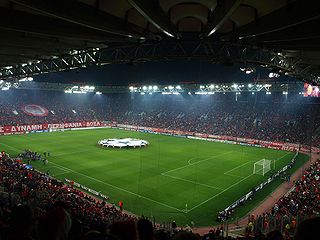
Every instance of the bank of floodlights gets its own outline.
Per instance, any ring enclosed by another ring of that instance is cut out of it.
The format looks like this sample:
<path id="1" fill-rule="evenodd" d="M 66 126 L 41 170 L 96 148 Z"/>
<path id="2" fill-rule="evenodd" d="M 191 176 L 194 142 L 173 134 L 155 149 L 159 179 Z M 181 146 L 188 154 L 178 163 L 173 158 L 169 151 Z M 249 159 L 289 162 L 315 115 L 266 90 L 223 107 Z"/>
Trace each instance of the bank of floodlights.
<path id="1" fill-rule="evenodd" d="M 0 80 L 0 90 L 5 91 L 6 91 L 12 88 L 18 88 L 19 86 L 19 82 L 9 81 Z"/>
<path id="2" fill-rule="evenodd" d="M 218 93 L 223 93 L 232 92 L 238 95 L 242 92 L 253 92 L 253 94 L 260 91 L 265 92 L 270 92 L 272 88 L 272 84 L 249 83 L 243 84 L 245 83 L 225 83 L 221 84 L 204 84 L 200 85 L 196 84 L 182 85 L 176 85 L 158 86 L 154 85 L 134 86 L 129 86 L 129 91 L 133 93 L 139 93 L 142 95 L 148 94 L 151 95 L 154 93 L 160 93 L 164 95 L 178 95 L 184 93 L 191 95 L 195 94 L 198 95 L 212 95 Z"/>
<path id="3" fill-rule="evenodd" d="M 170 86 L 165 86 L 165 87 L 161 89 L 161 94 L 166 95 L 178 95 L 183 92 L 184 92 L 181 86 L 179 85 L 175 86 L 169 85 Z"/>
<path id="4" fill-rule="evenodd" d="M 178 95 L 182 92 L 184 91 L 180 85 L 174 86 L 172 85 L 166 86 L 148 85 L 150 86 L 145 85 L 143 86 L 131 86 L 129 87 L 129 91 L 133 93 L 141 93 L 139 94 L 144 95 L 146 94 L 151 95 L 154 93 L 160 93 L 164 95 Z"/>
<path id="5" fill-rule="evenodd" d="M 87 86 L 76 86 L 68 87 L 65 89 L 65 93 L 84 94 L 91 92 L 94 92 L 95 88 L 94 86 L 90 86 L 86 85 Z"/>

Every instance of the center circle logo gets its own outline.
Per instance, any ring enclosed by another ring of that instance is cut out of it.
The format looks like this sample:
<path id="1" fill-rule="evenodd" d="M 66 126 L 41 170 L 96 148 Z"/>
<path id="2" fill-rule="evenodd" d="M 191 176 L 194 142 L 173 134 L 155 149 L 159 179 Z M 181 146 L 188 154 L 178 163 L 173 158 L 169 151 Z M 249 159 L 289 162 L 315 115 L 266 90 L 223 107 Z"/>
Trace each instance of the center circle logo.
<path id="1" fill-rule="evenodd" d="M 129 148 L 144 147 L 150 144 L 149 143 L 149 142 L 144 140 L 131 138 L 123 138 L 117 139 L 113 138 L 115 139 L 103 139 L 99 141 L 98 142 L 99 145 L 103 147 L 122 148 Z"/>

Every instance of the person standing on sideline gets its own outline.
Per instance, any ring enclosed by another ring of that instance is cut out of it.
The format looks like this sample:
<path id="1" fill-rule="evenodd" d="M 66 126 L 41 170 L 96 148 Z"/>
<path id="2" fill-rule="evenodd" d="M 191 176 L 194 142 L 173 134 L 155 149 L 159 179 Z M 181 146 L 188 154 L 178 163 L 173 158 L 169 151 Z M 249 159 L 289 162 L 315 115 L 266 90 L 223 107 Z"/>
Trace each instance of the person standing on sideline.
<path id="1" fill-rule="evenodd" d="M 124 210 L 123 209 L 123 202 L 120 200 L 118 204 L 119 204 L 120 211 Z"/>

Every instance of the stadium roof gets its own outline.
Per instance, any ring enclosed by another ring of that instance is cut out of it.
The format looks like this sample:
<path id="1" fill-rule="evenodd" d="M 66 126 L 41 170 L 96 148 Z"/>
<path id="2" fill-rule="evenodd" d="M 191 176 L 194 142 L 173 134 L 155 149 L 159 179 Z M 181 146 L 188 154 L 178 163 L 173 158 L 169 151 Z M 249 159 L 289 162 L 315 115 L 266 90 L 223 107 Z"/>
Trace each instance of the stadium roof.
<path id="1" fill-rule="evenodd" d="M 61 71 L 85 67 L 89 65 L 100 65 L 114 63 L 126 63 L 173 59 L 204 59 L 214 63 L 229 63 L 240 62 L 245 65 L 258 64 L 282 73 L 320 84 L 320 42 L 320 8 L 317 1 L 287 0 L 107 0 L 0 0 L 0 29 L 1 33 L 0 44 L 0 79 L 23 77 L 55 71 Z"/>

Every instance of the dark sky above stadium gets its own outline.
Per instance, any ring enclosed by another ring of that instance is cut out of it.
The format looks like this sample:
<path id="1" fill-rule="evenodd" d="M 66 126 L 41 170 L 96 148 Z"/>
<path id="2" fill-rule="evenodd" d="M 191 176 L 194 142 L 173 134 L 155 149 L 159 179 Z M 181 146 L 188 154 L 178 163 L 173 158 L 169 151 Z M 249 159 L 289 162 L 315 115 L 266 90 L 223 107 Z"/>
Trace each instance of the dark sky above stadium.
<path id="1" fill-rule="evenodd" d="M 74 83 L 90 83 L 98 85 L 127 85 L 131 83 L 148 84 L 166 84 L 189 83 L 206 83 L 243 82 L 253 82 L 257 79 L 268 79 L 269 70 L 258 66 L 256 66 L 256 72 L 248 75 L 240 71 L 239 67 L 244 67 L 243 64 L 224 65 L 222 64 L 210 64 L 209 62 L 199 61 L 169 61 L 165 62 L 150 62 L 135 64 L 116 64 L 100 66 L 100 67 L 95 66 L 66 72 L 52 73 L 34 77 L 36 81 Z M 286 80 L 287 76 L 281 76 L 282 80 Z"/>

